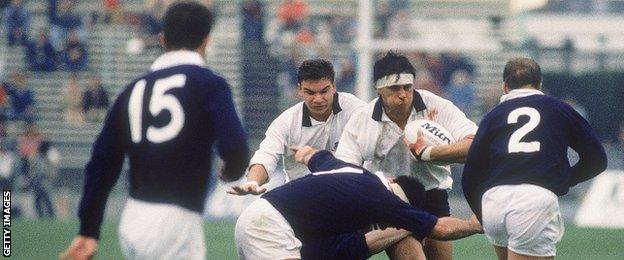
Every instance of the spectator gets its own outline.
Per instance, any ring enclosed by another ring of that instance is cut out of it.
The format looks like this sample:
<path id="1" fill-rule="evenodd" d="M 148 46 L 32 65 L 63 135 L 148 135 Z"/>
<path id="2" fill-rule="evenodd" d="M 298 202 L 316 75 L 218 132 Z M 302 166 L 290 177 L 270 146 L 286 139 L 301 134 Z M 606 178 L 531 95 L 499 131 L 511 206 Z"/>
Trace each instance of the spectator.
<path id="1" fill-rule="evenodd" d="M 454 53 L 442 54 L 442 66 L 441 73 L 442 79 L 441 83 L 443 86 L 447 86 L 451 79 L 452 74 L 457 70 L 461 69 L 467 71 L 472 78 L 474 71 L 474 65 L 471 63 L 460 53 L 452 52 Z"/>
<path id="2" fill-rule="evenodd" d="M 348 58 L 343 58 L 340 62 L 340 67 L 339 78 L 336 85 L 337 91 L 341 92 L 352 93 L 355 85 L 356 77 L 355 67 L 352 60 Z"/>
<path id="3" fill-rule="evenodd" d="M 4 10 L 8 7 L 11 2 L 11 0 L 0 0 L 0 21 L 2 21 L 2 15 L 4 14 Z"/>
<path id="4" fill-rule="evenodd" d="M 453 73 L 452 78 L 450 85 L 446 89 L 448 98 L 462 111 L 470 118 L 474 115 L 473 110 L 475 99 L 475 90 L 473 85 L 472 85 L 469 73 L 464 70 L 458 70 Z"/>
<path id="5" fill-rule="evenodd" d="M 65 46 L 64 57 L 64 61 L 66 69 L 71 72 L 82 71 L 86 69 L 88 60 L 88 56 L 85 44 L 81 42 L 76 30 L 74 29 L 70 31 L 68 40 Z"/>
<path id="6" fill-rule="evenodd" d="M 10 150 L 6 141 L 4 139 L 0 143 L 0 186 L 4 189 L 13 189 L 13 186 L 15 178 L 14 171 L 15 161 L 15 157 L 14 153 Z"/>
<path id="7" fill-rule="evenodd" d="M 348 43 L 355 39 L 357 31 L 357 23 L 353 18 L 346 16 L 337 15 L 330 18 L 332 37 L 335 42 L 340 43 Z"/>
<path id="8" fill-rule="evenodd" d="M 294 31 L 298 31 L 303 23 L 306 19 L 308 15 L 308 7 L 307 3 L 303 0 L 285 0 L 279 5 L 278 16 L 282 24 L 284 30 Z"/>
<path id="9" fill-rule="evenodd" d="M 160 48 L 160 40 L 159 36 L 163 29 L 162 18 L 160 12 L 154 12 L 141 16 L 140 23 L 141 28 L 140 29 L 143 34 L 143 41 L 146 47 L 151 48 Z"/>
<path id="10" fill-rule="evenodd" d="M 244 0 L 242 6 L 242 17 L 243 15 L 242 28 L 245 41 L 262 42 L 264 38 L 263 4 L 258 0 Z"/>
<path id="11" fill-rule="evenodd" d="M 27 43 L 30 23 L 29 20 L 29 14 L 27 10 L 24 6 L 22 0 L 12 0 L 10 4 L 7 9 L 7 22 L 8 46 L 23 45 Z"/>
<path id="12" fill-rule="evenodd" d="M 6 83 L 2 81 L 0 81 L 0 120 L 4 120 L 9 109 L 8 105 L 9 105 L 8 99 L 7 88 L 9 88 L 12 86 L 8 83 Z"/>
<path id="13" fill-rule="evenodd" d="M 16 120 L 20 120 L 28 122 L 34 121 L 35 106 L 34 92 L 30 89 L 28 87 L 26 83 L 26 78 L 20 72 L 16 72 L 11 75 L 11 84 L 5 84 L 6 89 L 5 89 L 11 98 L 11 109 L 8 113 L 9 119 Z"/>
<path id="14" fill-rule="evenodd" d="M 62 50 L 66 39 L 71 30 L 78 30 L 80 38 L 86 38 L 85 33 L 82 29 L 82 22 L 80 16 L 73 12 L 75 4 L 72 0 L 60 0 L 57 5 L 57 0 L 49 0 L 49 13 L 51 26 L 50 33 L 51 41 L 56 50 Z"/>
<path id="15" fill-rule="evenodd" d="M 55 71 L 57 68 L 56 52 L 51 42 L 50 41 L 46 32 L 42 31 L 39 35 L 39 39 L 37 42 L 29 41 L 26 47 L 26 59 L 30 70 L 37 71 Z"/>
<path id="16" fill-rule="evenodd" d="M 1 57 L 0 55 L 0 82 L 3 82 L 5 79 L 5 65 L 4 56 L 6 55 L 2 55 Z M 1 21 L 1 17 L 0 19 Z"/>
<path id="17" fill-rule="evenodd" d="M 390 19 L 388 27 L 388 37 L 395 39 L 408 39 L 412 38 L 412 30 L 411 21 L 408 14 L 405 10 L 400 10 Z"/>
<path id="18" fill-rule="evenodd" d="M 94 122 L 102 122 L 106 115 L 107 110 L 109 105 L 109 100 L 107 92 L 104 89 L 98 76 L 93 75 L 89 78 L 87 87 L 88 89 L 84 92 L 82 106 L 83 104 L 83 110 L 86 116 L 87 120 Z"/>
<path id="19" fill-rule="evenodd" d="M 123 16 L 123 11 L 119 2 L 119 0 L 103 0 L 103 10 L 104 20 L 103 18 L 104 23 L 108 24 L 113 23 L 118 23 L 122 20 Z"/>
<path id="20" fill-rule="evenodd" d="M 72 74 L 69 77 L 62 91 L 63 113 L 63 117 L 64 121 L 70 123 L 79 124 L 84 122 L 84 115 L 82 109 L 83 96 L 83 92 L 80 86 L 76 75 Z"/>
<path id="21" fill-rule="evenodd" d="M 416 89 L 421 89 L 429 91 L 439 96 L 445 96 L 442 94 L 444 94 L 441 88 L 434 79 L 429 71 L 425 69 L 418 70 L 415 76 L 415 80 L 413 86 Z"/>
<path id="22" fill-rule="evenodd" d="M 54 218 L 55 214 L 53 205 L 48 192 L 49 187 L 49 179 L 54 170 L 48 162 L 47 157 L 49 149 L 49 143 L 45 141 L 44 137 L 37 129 L 35 123 L 26 123 L 24 133 L 18 137 L 18 143 L 22 165 L 22 172 L 25 179 L 26 189 L 33 192 L 35 209 L 39 218 Z"/>
<path id="23" fill-rule="evenodd" d="M 392 17 L 392 15 L 389 3 L 385 1 L 378 2 L 375 14 L 375 21 L 376 25 L 374 35 L 377 38 L 386 38 L 388 35 L 388 29 L 390 20 Z"/>

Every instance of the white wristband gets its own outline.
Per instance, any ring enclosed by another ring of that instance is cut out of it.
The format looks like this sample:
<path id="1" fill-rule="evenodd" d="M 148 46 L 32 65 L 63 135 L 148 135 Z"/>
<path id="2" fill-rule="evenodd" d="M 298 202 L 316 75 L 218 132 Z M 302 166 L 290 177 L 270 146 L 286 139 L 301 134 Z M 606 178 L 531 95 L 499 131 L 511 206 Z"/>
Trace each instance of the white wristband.
<path id="1" fill-rule="evenodd" d="M 421 160 L 424 161 L 430 161 L 431 159 L 430 154 L 431 156 L 431 151 L 433 147 L 432 146 L 428 146 L 422 151 L 421 156 Z"/>

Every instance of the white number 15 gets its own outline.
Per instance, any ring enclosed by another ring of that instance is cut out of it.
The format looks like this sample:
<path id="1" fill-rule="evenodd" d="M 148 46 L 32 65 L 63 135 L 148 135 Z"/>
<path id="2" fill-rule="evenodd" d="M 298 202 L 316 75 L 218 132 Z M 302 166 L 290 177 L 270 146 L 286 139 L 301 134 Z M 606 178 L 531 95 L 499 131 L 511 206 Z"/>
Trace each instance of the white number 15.
<path id="1" fill-rule="evenodd" d="M 165 126 L 157 127 L 151 125 L 147 127 L 146 136 L 147 140 L 153 143 L 161 143 L 172 139 L 176 137 L 184 126 L 185 118 L 185 113 L 178 99 L 172 94 L 165 94 L 169 89 L 185 87 L 186 77 L 184 74 L 177 74 L 166 78 L 160 79 L 155 81 L 151 97 L 148 104 L 151 115 L 156 116 L 164 110 L 170 111 L 171 119 Z M 135 85 L 130 96 L 128 107 L 128 111 L 130 124 L 131 136 L 133 143 L 139 143 L 142 139 L 142 128 L 143 100 L 146 84 L 146 80 L 140 80 Z"/>

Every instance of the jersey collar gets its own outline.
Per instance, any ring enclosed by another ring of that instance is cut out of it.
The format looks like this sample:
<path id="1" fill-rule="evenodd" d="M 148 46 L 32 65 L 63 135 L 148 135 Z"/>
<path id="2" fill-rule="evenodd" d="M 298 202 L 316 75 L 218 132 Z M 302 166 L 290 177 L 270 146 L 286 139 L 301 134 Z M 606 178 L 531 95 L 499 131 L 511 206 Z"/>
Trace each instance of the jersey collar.
<path id="1" fill-rule="evenodd" d="M 413 97 L 412 105 L 414 109 L 418 112 L 422 111 L 426 109 L 426 105 L 425 105 L 421 95 L 418 92 L 414 90 Z M 383 111 L 383 102 L 381 98 L 382 97 L 379 97 L 376 102 L 373 111 L 372 118 L 376 121 L 382 121 Z"/>
<path id="2" fill-rule="evenodd" d="M 507 94 L 503 95 L 500 99 L 500 103 L 513 99 L 518 98 L 534 95 L 544 95 L 544 93 L 538 90 L 534 89 L 513 89 Z"/>
<path id="3" fill-rule="evenodd" d="M 310 112 L 307 106 L 303 102 L 303 111 L 302 122 L 302 126 L 306 127 L 310 127 L 312 126 L 312 122 Z M 334 115 L 342 111 L 342 109 L 339 103 L 339 97 L 338 92 L 336 92 L 333 97 L 332 110 Z"/>
<path id="4" fill-rule="evenodd" d="M 154 71 L 180 65 L 191 65 L 204 66 L 204 61 L 202 57 L 198 53 L 194 51 L 184 50 L 173 51 L 167 52 L 158 57 L 151 66 L 150 70 Z"/>

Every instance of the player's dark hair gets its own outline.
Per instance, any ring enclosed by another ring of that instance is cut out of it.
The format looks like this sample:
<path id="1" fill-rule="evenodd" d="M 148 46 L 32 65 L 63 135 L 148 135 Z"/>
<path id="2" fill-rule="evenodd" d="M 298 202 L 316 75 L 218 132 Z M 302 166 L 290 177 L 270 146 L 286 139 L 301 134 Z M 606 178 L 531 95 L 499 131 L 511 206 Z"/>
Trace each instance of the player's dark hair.
<path id="1" fill-rule="evenodd" d="M 542 79 L 541 69 L 539 65 L 533 59 L 522 57 L 514 58 L 508 61 L 504 69 L 503 76 L 503 80 L 506 85 L 511 89 L 516 89 L 528 85 L 530 85 L 539 90 Z"/>
<path id="2" fill-rule="evenodd" d="M 394 74 L 407 73 L 415 75 L 415 70 L 413 66 L 406 56 L 402 54 L 392 51 L 388 51 L 385 56 L 375 62 L 373 70 L 373 76 L 374 82 L 381 78 L 385 76 Z"/>
<path id="3" fill-rule="evenodd" d="M 298 83 L 301 83 L 303 81 L 317 81 L 323 79 L 329 79 L 333 84 L 335 75 L 334 69 L 332 63 L 324 59 L 310 59 L 302 62 L 298 69 Z"/>
<path id="4" fill-rule="evenodd" d="M 181 1 L 173 4 L 167 9 L 163 20 L 165 45 L 168 50 L 172 50 L 185 49 L 194 50 L 198 48 L 209 34 L 211 30 L 213 22 L 213 14 L 209 11 L 207 7 L 200 3 L 193 1 Z"/>
<path id="5" fill-rule="evenodd" d="M 407 176 L 399 176 L 394 180 L 403 190 L 410 204 L 410 205 L 421 208 L 424 206 L 425 197 L 426 191 L 424 187 L 418 180 L 413 177 Z"/>

